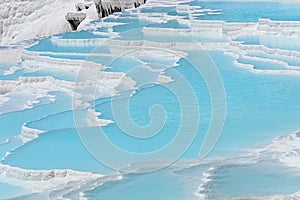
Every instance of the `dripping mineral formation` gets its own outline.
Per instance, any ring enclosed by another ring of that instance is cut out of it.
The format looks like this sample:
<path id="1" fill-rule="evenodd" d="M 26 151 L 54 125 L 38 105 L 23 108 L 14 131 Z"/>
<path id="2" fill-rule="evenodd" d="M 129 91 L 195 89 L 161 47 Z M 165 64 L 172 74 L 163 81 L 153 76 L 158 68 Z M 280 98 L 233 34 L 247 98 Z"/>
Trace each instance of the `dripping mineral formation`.
<path id="1" fill-rule="evenodd" d="M 146 3 L 146 0 L 127 0 L 120 2 L 122 1 L 116 0 L 94 0 L 97 11 L 99 18 L 102 18 L 107 16 L 115 12 L 120 12 L 126 9 L 134 8 L 138 7 L 142 4 Z"/>

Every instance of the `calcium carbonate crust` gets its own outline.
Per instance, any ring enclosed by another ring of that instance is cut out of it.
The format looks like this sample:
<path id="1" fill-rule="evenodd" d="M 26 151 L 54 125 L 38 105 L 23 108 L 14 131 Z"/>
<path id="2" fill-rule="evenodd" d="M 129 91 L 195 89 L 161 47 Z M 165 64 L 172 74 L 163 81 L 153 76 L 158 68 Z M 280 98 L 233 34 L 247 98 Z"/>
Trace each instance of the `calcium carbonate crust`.
<path id="1" fill-rule="evenodd" d="M 45 37 L 55 34 L 76 30 L 79 24 L 84 20 L 88 22 L 110 14 L 117 11 L 122 11 L 128 8 L 133 8 L 145 3 L 145 0 L 134 0 L 118 1 L 114 0 L 110 1 L 102 1 L 82 0 L 78 2 L 78 0 L 46 0 L 42 1 L 38 0 L 17 0 L 13 1 L 9 0 L 2 0 L 0 6 L 0 45 L 2 46 L 36 38 Z M 102 7 L 102 11 L 98 9 Z M 104 11 L 104 15 L 100 14 Z"/>

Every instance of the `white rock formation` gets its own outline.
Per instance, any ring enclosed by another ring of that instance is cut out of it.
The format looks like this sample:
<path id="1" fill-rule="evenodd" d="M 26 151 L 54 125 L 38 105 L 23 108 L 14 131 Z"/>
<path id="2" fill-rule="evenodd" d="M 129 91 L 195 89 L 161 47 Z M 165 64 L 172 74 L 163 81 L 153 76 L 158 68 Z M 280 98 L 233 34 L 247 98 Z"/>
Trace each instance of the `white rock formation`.
<path id="1" fill-rule="evenodd" d="M 42 0 L 44 1 L 36 0 L 1 0 L 0 7 L 0 45 L 6 45 L 15 43 L 21 41 L 41 37 L 49 36 L 55 34 L 71 31 L 72 29 L 66 19 L 68 13 L 72 13 L 72 17 L 74 18 L 74 12 L 82 21 L 85 14 L 86 21 L 97 20 L 98 16 L 95 5 L 99 5 L 100 5 L 101 0 L 96 0 L 95 4 L 94 4 L 92 0 Z M 124 1 L 114 0 L 104 0 L 102 6 L 104 8 L 105 16 L 115 11 L 123 10 L 127 8 L 137 7 L 146 1 L 144 0 L 128 0 Z"/>
<path id="2" fill-rule="evenodd" d="M 0 7 L 0 45 L 5 45 L 18 42 L 24 40 L 47 36 L 58 33 L 69 31 L 72 30 L 65 18 L 66 13 L 71 11 L 75 11 L 75 4 L 76 0 L 46 0 L 42 1 L 36 0 L 17 0 L 13 1 L 9 0 L 2 0 Z"/>

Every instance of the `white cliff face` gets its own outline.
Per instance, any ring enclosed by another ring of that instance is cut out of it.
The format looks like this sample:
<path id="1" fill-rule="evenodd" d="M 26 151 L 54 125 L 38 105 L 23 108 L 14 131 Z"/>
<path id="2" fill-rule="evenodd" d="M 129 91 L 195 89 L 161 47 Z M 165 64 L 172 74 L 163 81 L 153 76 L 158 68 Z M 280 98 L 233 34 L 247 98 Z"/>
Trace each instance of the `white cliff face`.
<path id="1" fill-rule="evenodd" d="M 35 38 L 48 36 L 54 34 L 71 31 L 71 28 L 65 17 L 67 13 L 76 11 L 76 2 L 79 0 L 42 0 L 44 1 L 36 0 L 2 0 L 0 4 L 0 45 L 5 45 L 15 43 L 21 41 Z"/>
<path id="2" fill-rule="evenodd" d="M 0 44 L 5 45 L 13 43 L 20 41 L 49 35 L 67 31 L 70 31 L 71 29 L 68 23 L 65 19 L 66 12 L 70 11 L 75 10 L 74 4 L 76 0 L 46 0 L 42 1 L 36 0 L 17 0 L 13 1 L 9 0 L 4 0 L 0 5 Z"/>
<path id="3" fill-rule="evenodd" d="M 0 44 L 1 46 L 15 43 L 21 41 L 35 38 L 48 36 L 69 31 L 72 31 L 72 28 L 66 19 L 68 13 L 74 15 L 75 12 L 81 16 L 85 14 L 86 18 L 84 24 L 88 21 L 94 20 L 101 16 L 99 10 L 96 11 L 96 7 L 100 2 L 103 6 L 106 16 L 112 13 L 112 11 L 120 11 L 129 8 L 137 7 L 145 2 L 144 0 L 128 0 L 124 1 L 110 0 L 94 0 L 95 5 L 92 0 L 18 0 L 1 0 L 0 7 Z"/>

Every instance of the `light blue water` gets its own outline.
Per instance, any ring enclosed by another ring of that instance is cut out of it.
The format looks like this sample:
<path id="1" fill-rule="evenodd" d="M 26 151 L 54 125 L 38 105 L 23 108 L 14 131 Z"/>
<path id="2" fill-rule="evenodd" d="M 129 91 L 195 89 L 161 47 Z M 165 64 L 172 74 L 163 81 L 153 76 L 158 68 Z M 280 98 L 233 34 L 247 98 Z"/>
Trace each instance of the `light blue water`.
<path id="1" fill-rule="evenodd" d="M 62 129 L 74 128 L 80 119 L 83 124 L 86 120 L 87 110 L 85 109 L 80 110 L 76 110 L 76 114 L 83 117 L 79 118 L 81 119 L 75 118 L 79 120 L 75 122 L 74 115 L 74 111 L 69 108 L 70 110 L 65 111 L 52 114 L 50 114 L 42 118 L 28 122 L 25 126 L 34 129 L 42 130 L 47 131 L 53 131 L 57 130 Z M 65 109 L 69 109 L 66 106 Z"/>
<path id="2" fill-rule="evenodd" d="M 148 174 L 138 175 L 132 174 L 126 175 L 122 181 L 110 183 L 99 187 L 94 190 L 87 192 L 85 196 L 91 200 L 104 199 L 119 199 L 121 194 L 122 199 L 134 200 L 147 199 L 155 199 L 174 200 L 174 196 L 177 199 L 188 199 L 193 197 L 187 184 L 182 180 L 178 177 L 171 175 L 169 170 L 162 170 L 157 172 Z"/>
<path id="3" fill-rule="evenodd" d="M 49 76 L 53 77 L 58 80 L 63 80 L 73 82 L 76 80 L 77 74 L 74 72 L 59 71 L 55 69 L 54 70 L 48 69 L 41 69 L 40 71 L 32 72 L 25 72 L 25 73 L 21 75 L 25 77 L 42 76 Z"/>
<path id="4" fill-rule="evenodd" d="M 114 22 L 123 23 L 127 23 L 132 24 L 140 22 L 141 21 L 137 18 L 133 16 L 131 18 L 131 16 L 129 17 L 123 16 L 121 17 L 109 17 L 102 20 L 105 22 Z"/>
<path id="5" fill-rule="evenodd" d="M 215 149 L 223 149 L 246 148 L 254 144 L 262 144 L 269 141 L 277 135 L 281 135 L 285 133 L 296 131 L 298 129 L 297 125 L 300 119 L 298 111 L 299 108 L 300 92 L 297 88 L 300 83 L 298 76 L 288 75 L 282 75 L 254 74 L 245 69 L 237 68 L 233 65 L 233 59 L 215 52 L 210 54 L 220 70 L 222 75 L 226 90 L 227 102 L 227 117 L 221 137 Z M 280 116 L 288 116 L 286 118 Z"/>
<path id="6" fill-rule="evenodd" d="M 119 32 L 123 32 L 131 30 L 137 28 L 141 28 L 147 25 L 148 24 L 150 23 L 146 21 L 136 21 L 135 23 L 131 23 L 119 25 L 117 25 L 113 27 L 113 31 L 118 33 Z"/>
<path id="7" fill-rule="evenodd" d="M 279 164 L 270 162 L 263 162 L 255 164 L 247 165 L 238 165 L 226 166 L 219 169 L 216 175 L 211 177 L 213 181 L 206 186 L 209 194 L 209 198 L 213 199 L 224 198 L 252 198 L 266 196 L 272 196 L 275 194 L 282 195 L 286 195 L 294 193 L 298 191 L 300 183 L 300 178 L 299 173 Z M 290 187 L 283 187 L 287 185 Z"/>
<path id="8" fill-rule="evenodd" d="M 3 76 L 4 72 L 14 65 L 14 63 L 4 63 L 0 62 L 0 75 Z"/>
<path id="9" fill-rule="evenodd" d="M 2 199 L 6 199 L 13 198 L 19 196 L 16 194 L 21 194 L 25 192 L 25 190 L 20 187 L 14 186 L 7 183 L 2 183 L 0 182 L 1 193 L 1 197 L 0 198 Z"/>
<path id="10" fill-rule="evenodd" d="M 76 73 L 68 72 L 58 71 L 55 69 L 39 69 L 38 71 L 34 71 L 34 72 L 22 69 L 19 69 L 14 72 L 14 73 L 7 75 L 0 75 L 0 80 L 18 80 L 20 76 L 21 77 L 26 77 L 45 76 L 51 76 L 59 80 L 73 81 L 75 80 L 77 75 Z M 41 56 L 47 56 L 51 57 L 51 55 L 45 54 L 41 54 Z M 60 58 L 60 55 L 57 55 L 57 58 Z M 82 59 L 85 59 L 87 57 L 82 57 Z M 64 58 L 66 58 L 68 57 L 66 55 Z M 11 65 L 7 65 L 10 66 L 7 68 L 11 67 Z M 72 58 L 68 58 L 69 59 L 71 59 Z"/>
<path id="11" fill-rule="evenodd" d="M 144 33 L 142 28 L 137 27 L 133 27 L 133 29 L 126 32 L 124 32 L 120 33 L 120 38 L 117 39 L 126 40 L 145 40 L 162 43 L 179 42 L 190 42 L 191 38 L 187 36 L 188 37 L 184 37 L 181 35 L 176 35 L 178 34 L 173 35 L 163 34 L 163 32 L 160 34 L 148 34 L 147 32 L 147 28 Z M 229 41 L 225 38 L 215 39 L 216 38 L 212 39 L 207 37 L 196 37 L 192 40 L 199 42 L 224 42 Z M 152 26 L 150 25 L 147 27 L 158 28 L 169 28 L 164 24 L 156 24 Z M 186 29 L 187 27 L 183 25 L 182 26 L 177 28 L 183 29 Z M 132 31 L 132 34 L 127 33 Z"/>
<path id="12" fill-rule="evenodd" d="M 0 115 L 0 141 L 4 141 L 8 138 L 19 135 L 21 132 L 21 128 L 24 123 L 35 120 L 39 119 L 52 114 L 61 112 L 66 109 L 71 109 L 71 100 L 70 96 L 63 93 L 53 93 L 56 97 L 56 101 L 52 103 L 43 105 L 44 104 L 36 106 L 31 109 L 20 111 L 15 112 L 7 113 Z M 14 126 L 11 125 L 14 124 Z"/>
<path id="13" fill-rule="evenodd" d="M 161 148 L 174 138 L 180 123 L 177 122 L 181 121 L 180 116 L 180 108 L 178 103 L 174 95 L 169 91 L 162 87 L 158 86 L 140 90 L 136 95 L 131 101 L 129 107 L 132 118 L 137 124 L 139 126 L 147 126 L 151 120 L 147 112 L 150 107 L 158 102 L 162 103 L 164 108 L 167 113 L 167 120 L 159 134 L 147 140 L 142 140 L 131 137 L 126 136 L 122 130 L 115 124 L 108 125 L 108 126 L 103 128 L 103 130 L 108 136 L 111 141 L 117 145 L 129 151 L 134 152 L 144 153 L 153 151 Z M 103 112 L 103 118 L 114 119 L 112 115 L 110 107 L 110 103 L 97 105 L 95 110 L 100 111 L 106 110 L 109 112 Z M 146 101 L 141 99 L 149 99 Z M 157 116 L 158 118 L 161 116 Z"/>
<path id="14" fill-rule="evenodd" d="M 236 149 L 251 147 L 266 143 L 278 135 L 298 129 L 297 125 L 300 119 L 299 105 L 300 97 L 300 93 L 298 88 L 300 81 L 297 76 L 281 76 L 253 74 L 246 70 L 234 67 L 232 58 L 224 55 L 220 52 L 211 52 L 210 54 L 219 68 L 222 75 L 226 90 L 227 98 L 227 117 L 224 129 L 221 137 L 217 145 L 211 155 L 220 155 L 229 154 Z M 164 106 L 168 114 L 168 120 L 163 128 L 162 133 L 151 139 L 143 141 L 129 137 L 124 134 L 115 123 L 103 128 L 104 131 L 111 140 L 122 148 L 135 152 L 145 152 L 153 150 L 163 146 L 173 137 L 176 132 L 179 116 L 179 106 L 176 102 L 176 98 L 166 89 L 158 85 L 156 86 L 143 89 L 133 96 L 131 100 L 129 109 L 133 120 L 139 125 L 147 125 L 150 120 L 148 114 L 148 110 L 150 106 L 157 103 Z M 181 67 L 174 68 L 187 77 L 192 85 L 199 99 L 201 114 L 200 129 L 197 137 L 193 144 L 186 154 L 184 158 L 196 158 L 198 154 L 199 148 L 202 142 L 209 124 L 210 110 L 210 99 L 205 85 L 192 67 L 189 67 L 187 63 L 181 61 Z M 45 127 L 46 130 L 53 130 L 53 127 L 62 128 L 66 128 L 73 125 L 71 113 L 67 112 L 61 114 L 46 118 L 40 121 L 28 124 L 32 128 L 40 128 Z M 37 159 L 33 153 L 23 153 L 31 144 L 28 144 L 23 148 L 16 150 L 12 156 L 6 162 L 13 165 L 23 167 L 29 163 L 35 163 L 30 159 Z M 101 118 L 108 119 L 113 119 L 109 101 L 106 103 L 101 103 L 96 106 L 96 111 L 101 111 L 102 115 Z M 42 140 L 37 140 L 33 144 L 37 144 Z M 52 162 L 54 169 L 56 164 Z M 282 115 L 286 116 L 284 118 L 280 117 Z M 55 122 L 50 125 L 51 121 Z"/>
<path id="15" fill-rule="evenodd" d="M 188 25 L 182 24 L 181 24 L 176 20 L 170 20 L 164 23 L 156 24 L 152 24 L 148 25 L 148 27 L 152 27 L 167 28 L 171 28 L 176 29 L 178 28 L 183 29 L 188 28 Z"/>
<path id="16" fill-rule="evenodd" d="M 283 61 L 292 66 L 299 66 L 300 64 L 300 63 L 299 59 L 291 57 L 283 56 L 283 55 L 281 56 L 272 54 L 268 54 L 263 52 L 253 51 L 248 51 L 247 55 L 254 57 L 263 58 L 278 60 L 279 60 Z"/>
<path id="17" fill-rule="evenodd" d="M 254 69 L 267 70 L 285 70 L 287 69 L 284 65 L 276 63 L 266 61 L 254 60 L 249 59 L 245 58 L 244 58 L 237 59 L 238 62 L 244 64 L 252 64 L 254 67 Z"/>
<path id="18" fill-rule="evenodd" d="M 299 11 L 300 5 L 299 3 L 273 2 L 253 1 L 249 2 L 245 1 L 244 2 L 234 1 L 214 1 L 212 0 L 208 1 L 196 0 L 186 4 L 194 6 L 200 6 L 204 9 L 209 9 L 221 11 L 221 14 L 209 14 L 202 16 L 197 17 L 197 19 L 202 20 L 220 20 L 232 22 L 257 22 L 259 18 L 266 18 L 274 20 L 299 21 L 300 19 Z"/>
<path id="19" fill-rule="evenodd" d="M 158 7 L 150 7 L 142 8 L 139 10 L 143 13 L 167 13 L 167 14 L 176 12 L 176 7 L 174 6 L 162 7 L 156 6 Z"/>
<path id="20" fill-rule="evenodd" d="M 50 131 L 59 129 L 63 129 L 75 127 L 75 124 L 73 116 L 73 112 L 71 110 L 69 111 L 65 111 L 60 113 L 56 113 L 52 115 L 49 115 L 44 118 L 34 121 L 28 123 L 27 126 L 27 127 L 41 130 Z"/>
<path id="21" fill-rule="evenodd" d="M 99 38 L 108 38 L 108 36 L 107 35 L 103 35 L 93 34 L 92 32 L 88 31 L 79 31 L 77 32 L 71 32 L 58 35 L 56 36 L 58 36 L 62 39 L 82 39 Z"/>
<path id="22" fill-rule="evenodd" d="M 104 32 L 104 33 L 108 32 L 109 27 L 105 26 L 101 26 L 101 27 L 94 29 L 99 32 Z M 99 21 L 94 22 L 98 24 L 99 24 Z"/>
<path id="23" fill-rule="evenodd" d="M 76 46 L 76 48 L 73 47 L 75 46 L 58 45 L 51 40 L 51 38 L 47 38 L 39 41 L 38 44 L 28 48 L 26 49 L 30 51 L 47 52 L 60 52 L 79 53 L 89 53 L 93 48 L 94 50 L 94 46 Z"/>
<path id="24" fill-rule="evenodd" d="M 0 76 L 1 80 L 16 80 L 25 73 L 23 73 L 23 70 L 22 70 L 16 70 L 13 74 L 7 75 L 2 75 Z"/>
<path id="25" fill-rule="evenodd" d="M 138 60 L 128 57 L 123 56 L 116 59 L 113 59 L 113 61 L 111 58 L 107 59 L 108 60 L 104 63 L 110 63 L 109 66 L 109 68 L 104 71 L 113 72 L 127 72 L 137 67 L 138 67 L 142 66 L 142 62 Z M 101 62 L 103 62 L 102 59 Z M 112 60 L 112 62 L 108 62 L 111 61 Z"/>
<path id="26" fill-rule="evenodd" d="M 13 73 L 8 75 L 4 75 L 5 71 L 9 70 L 10 68 L 14 66 L 19 67 L 21 66 L 21 63 L 14 63 L 6 62 L 4 63 L 0 62 L 0 80 L 17 80 L 19 76 L 23 75 L 22 74 L 22 70 L 18 69 Z"/>
<path id="27" fill-rule="evenodd" d="M 98 173 L 110 173 L 114 172 L 104 166 L 91 156 L 82 144 L 80 139 L 75 128 L 69 129 L 60 129 L 42 134 L 38 139 L 18 148 L 14 153 L 1 163 L 12 165 L 10 166 L 19 166 L 26 169 L 42 169 L 46 170 L 57 169 L 71 169 L 80 171 L 84 171 Z M 91 128 L 86 130 L 88 135 L 92 132 L 95 132 L 95 129 Z"/>
<path id="28" fill-rule="evenodd" d="M 237 41 L 241 41 L 244 43 L 242 44 L 259 45 L 263 45 L 270 48 L 281 49 L 289 50 L 293 50 L 300 51 L 300 44 L 299 39 L 285 36 L 272 36 L 260 35 L 256 35 L 254 36 L 242 36 L 236 39 Z"/>
<path id="29" fill-rule="evenodd" d="M 84 60 L 88 57 L 85 55 L 68 55 L 56 54 L 52 54 L 42 53 L 44 54 L 40 54 L 40 56 L 45 56 L 53 58 L 67 59 L 76 60 Z M 87 52 L 83 52 L 87 54 L 89 53 Z M 92 49 L 91 47 L 90 52 Z"/>
<path id="30" fill-rule="evenodd" d="M 212 155 L 225 154 L 224 149 L 228 153 L 235 149 L 251 147 L 254 144 L 263 144 L 276 136 L 285 132 L 291 132 L 297 129 L 297 125 L 300 119 L 298 102 L 300 101 L 300 93 L 298 89 L 300 82 L 297 76 L 282 75 L 284 76 L 253 74 L 247 70 L 238 68 L 234 66 L 232 58 L 224 55 L 220 52 L 209 52 L 218 67 L 221 73 L 225 85 L 227 98 L 227 118 L 222 136 Z M 130 110 L 131 115 L 134 121 L 141 125 L 145 125 L 149 121 L 148 110 L 150 106 L 157 102 L 165 106 L 167 110 L 170 109 L 170 124 L 175 120 L 180 106 L 176 105 L 176 100 L 167 90 L 160 86 L 156 86 L 141 90 L 131 99 Z M 200 108 L 202 117 L 200 129 L 198 136 L 193 145 L 186 155 L 188 158 L 197 156 L 198 151 L 209 122 L 210 112 L 210 98 L 206 86 L 194 69 L 182 60 L 179 67 L 174 68 L 177 70 L 189 80 L 199 99 Z M 121 132 L 116 125 L 112 124 L 104 128 L 105 132 L 109 133 L 113 133 L 113 137 L 120 136 L 113 139 L 115 143 L 126 145 L 127 148 L 136 148 L 130 144 L 131 139 L 121 135 Z M 105 103 L 100 103 L 95 109 L 102 112 L 102 118 L 109 119 L 113 119 L 113 115 L 110 107 L 110 102 Z M 167 123 L 165 132 L 172 133 L 174 127 L 168 127 Z M 167 137 L 155 142 L 154 146 L 162 144 Z M 138 146 L 142 150 L 148 147 Z M 286 118 L 277 117 L 285 114 Z M 171 101 L 172 105 L 167 105 Z"/>

